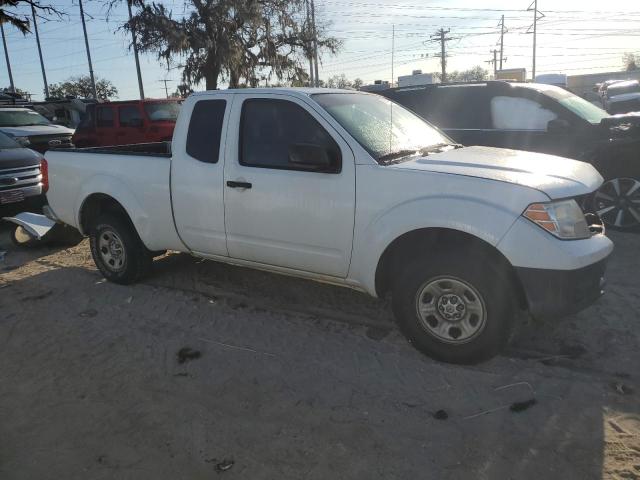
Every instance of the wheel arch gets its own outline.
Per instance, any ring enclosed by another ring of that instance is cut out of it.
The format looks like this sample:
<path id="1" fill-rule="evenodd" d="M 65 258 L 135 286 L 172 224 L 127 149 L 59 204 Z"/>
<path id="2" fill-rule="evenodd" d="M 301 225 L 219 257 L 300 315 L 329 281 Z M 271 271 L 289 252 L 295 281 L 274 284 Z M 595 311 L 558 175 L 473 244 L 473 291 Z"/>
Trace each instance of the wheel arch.
<path id="1" fill-rule="evenodd" d="M 469 254 L 487 257 L 493 260 L 508 276 L 515 288 L 518 306 L 523 309 L 527 309 L 527 302 L 524 288 L 514 268 L 506 257 L 493 245 L 479 237 L 463 231 L 450 228 L 436 227 L 430 227 L 411 230 L 395 238 L 385 249 L 379 259 L 375 272 L 375 289 L 378 296 L 382 297 L 391 289 L 393 277 L 399 266 L 419 255 L 424 256 L 426 251 L 436 252 L 451 249 L 455 249 Z"/>
<path id="2" fill-rule="evenodd" d="M 124 218 L 139 236 L 139 233 L 136 228 L 131 216 L 122 203 L 112 196 L 104 193 L 97 192 L 89 195 L 84 199 L 80 207 L 78 215 L 78 220 L 79 230 L 86 235 L 90 230 L 93 224 L 98 217 L 105 213 L 111 213 L 116 214 Z"/>

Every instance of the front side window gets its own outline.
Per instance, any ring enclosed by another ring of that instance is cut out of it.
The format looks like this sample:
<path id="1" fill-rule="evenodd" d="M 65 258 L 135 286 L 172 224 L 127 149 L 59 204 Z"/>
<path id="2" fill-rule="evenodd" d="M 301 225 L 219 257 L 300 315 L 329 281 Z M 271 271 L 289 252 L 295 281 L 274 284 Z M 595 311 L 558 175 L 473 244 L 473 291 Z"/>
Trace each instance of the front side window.
<path id="1" fill-rule="evenodd" d="M 138 107 L 131 105 L 126 106 L 119 106 L 119 123 L 121 127 L 139 127 L 143 125 L 143 119 L 140 111 Z"/>
<path id="2" fill-rule="evenodd" d="M 217 99 L 215 100 L 201 100 L 196 103 L 194 107 L 191 115 L 187 137 L 186 148 L 187 154 L 196 159 L 202 162 L 209 163 L 217 163 L 219 158 L 219 154 L 223 123 L 226 105 L 226 101 Z"/>
<path id="3" fill-rule="evenodd" d="M 321 106 L 368 152 L 380 163 L 384 163 L 384 159 L 401 155 L 405 152 L 417 152 L 423 149 L 433 146 L 452 143 L 452 141 L 434 127 L 407 109 L 389 100 L 377 95 L 348 93 L 346 94 L 313 94 L 313 99 Z"/>
<path id="4" fill-rule="evenodd" d="M 6 135 L 2 133 L 0 133 L 0 149 L 7 149 L 22 148 L 15 140 Z"/>
<path id="5" fill-rule="evenodd" d="M 96 127 L 113 127 L 114 123 L 114 119 L 113 108 L 109 106 L 110 107 L 98 107 L 96 110 Z"/>
<path id="6" fill-rule="evenodd" d="M 25 109 L 26 110 L 10 110 L 0 111 L 0 127 L 36 126 L 39 125 L 50 125 L 51 122 L 45 118 L 45 117 L 34 111 Z"/>
<path id="7" fill-rule="evenodd" d="M 576 115 L 592 124 L 599 124 L 601 120 L 609 116 L 607 112 L 588 101 L 562 88 L 556 86 L 537 84 L 534 88 L 549 98 L 557 102 L 562 106 L 568 109 Z"/>
<path id="8" fill-rule="evenodd" d="M 245 101 L 242 108 L 240 154 L 240 164 L 247 166 L 266 168 L 313 171 L 321 171 L 325 173 L 338 173 L 340 169 L 340 149 L 329 133 L 304 109 L 291 101 L 271 99 L 250 99 Z M 326 159 L 326 164 L 322 165 L 322 158 Z"/>
<path id="9" fill-rule="evenodd" d="M 493 121 L 493 128 L 500 130 L 546 131 L 549 121 L 556 119 L 557 115 L 552 111 L 543 107 L 542 105 L 530 99 L 526 98 L 506 96 L 496 96 L 491 99 L 491 113 Z"/>

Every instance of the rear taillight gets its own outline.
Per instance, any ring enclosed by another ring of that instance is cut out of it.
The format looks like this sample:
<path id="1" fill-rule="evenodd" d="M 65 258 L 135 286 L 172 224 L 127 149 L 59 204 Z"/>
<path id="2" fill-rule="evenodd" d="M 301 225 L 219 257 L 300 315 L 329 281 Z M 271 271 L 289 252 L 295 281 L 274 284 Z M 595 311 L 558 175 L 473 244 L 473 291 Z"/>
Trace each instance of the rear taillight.
<path id="1" fill-rule="evenodd" d="M 42 178 L 41 182 L 42 184 L 42 193 L 46 193 L 48 191 L 49 187 L 48 163 L 45 158 L 43 158 L 40 163 L 40 170 Z"/>

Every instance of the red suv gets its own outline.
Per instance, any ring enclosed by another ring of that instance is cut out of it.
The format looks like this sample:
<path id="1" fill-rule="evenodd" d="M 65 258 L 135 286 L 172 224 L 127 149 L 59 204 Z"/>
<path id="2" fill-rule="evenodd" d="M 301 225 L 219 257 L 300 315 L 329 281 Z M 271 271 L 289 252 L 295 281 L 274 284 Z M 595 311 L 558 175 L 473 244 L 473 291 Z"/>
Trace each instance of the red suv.
<path id="1" fill-rule="evenodd" d="M 180 106 L 182 100 L 139 100 L 137 101 L 120 101 L 88 105 L 84 118 L 78 126 L 72 139 L 73 144 L 78 148 L 171 141 Z"/>

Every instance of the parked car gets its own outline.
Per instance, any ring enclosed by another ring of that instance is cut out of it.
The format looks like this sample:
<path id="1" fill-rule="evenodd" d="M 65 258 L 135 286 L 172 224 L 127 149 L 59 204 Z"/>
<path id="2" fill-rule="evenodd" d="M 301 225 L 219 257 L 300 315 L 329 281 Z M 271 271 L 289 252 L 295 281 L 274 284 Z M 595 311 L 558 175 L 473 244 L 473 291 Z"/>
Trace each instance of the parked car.
<path id="1" fill-rule="evenodd" d="M 31 104 L 32 108 L 52 122 L 56 124 L 65 126 L 75 130 L 80 123 L 85 114 L 86 110 L 88 104 L 97 103 L 92 99 L 67 98 L 63 99 L 48 98 L 43 102 L 35 102 Z"/>
<path id="2" fill-rule="evenodd" d="M 603 106 L 606 111 L 612 114 L 619 114 L 640 111 L 640 82 L 637 80 L 632 80 L 628 81 L 623 81 L 612 83 L 602 87 L 601 91 Z"/>
<path id="3" fill-rule="evenodd" d="M 525 310 L 538 317 L 556 317 L 582 309 L 601 296 L 606 260 L 613 248 L 593 215 L 586 217 L 575 199 L 595 191 L 603 180 L 591 165 L 558 157 L 484 147 L 461 147 L 434 127 L 406 109 L 378 95 L 330 89 L 247 89 L 203 92 L 190 96 L 183 106 L 172 141 L 172 152 L 159 153 L 157 144 L 147 152 L 129 152 L 127 147 L 48 151 L 50 216 L 89 235 L 93 258 L 101 273 L 109 280 L 123 285 L 137 281 L 150 267 L 152 258 L 168 248 L 206 258 L 352 287 L 378 297 L 390 291 L 396 318 L 403 332 L 417 348 L 437 359 L 454 362 L 476 362 L 494 356 L 507 342 L 519 310 Z"/>
<path id="4" fill-rule="evenodd" d="M 171 140 L 181 101 L 177 100 L 151 100 L 112 102 L 92 105 L 88 105 L 85 116 L 76 130 L 73 140 L 74 145 L 81 148 L 88 147 L 107 146 L 168 141 Z"/>
<path id="5" fill-rule="evenodd" d="M 63 126 L 53 124 L 43 116 L 30 108 L 24 107 L 0 107 L 0 132 L 1 132 L 13 138 L 23 146 L 28 147 L 41 153 L 52 148 L 65 147 L 70 147 L 73 130 Z"/>
<path id="6" fill-rule="evenodd" d="M 7 135 L 0 133 L 0 217 L 12 214 L 17 211 L 32 210 L 39 210 L 44 202 L 41 163 L 42 157 L 39 153 L 24 147 Z"/>
<path id="7" fill-rule="evenodd" d="M 418 88 L 387 90 L 381 94 L 407 107 L 439 127 L 456 141 L 465 145 L 480 145 L 548 153 L 592 163 L 606 180 L 596 193 L 584 199 L 586 208 L 597 211 L 607 225 L 623 229 L 637 228 L 640 224 L 640 160 L 638 153 L 640 146 L 640 115 L 612 116 L 600 108 L 562 88 L 544 84 L 492 82 L 444 84 Z M 538 157 L 521 156 L 522 161 L 535 162 Z"/>

